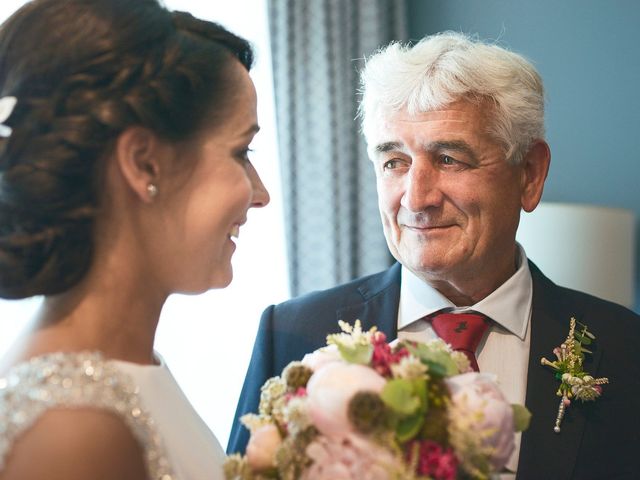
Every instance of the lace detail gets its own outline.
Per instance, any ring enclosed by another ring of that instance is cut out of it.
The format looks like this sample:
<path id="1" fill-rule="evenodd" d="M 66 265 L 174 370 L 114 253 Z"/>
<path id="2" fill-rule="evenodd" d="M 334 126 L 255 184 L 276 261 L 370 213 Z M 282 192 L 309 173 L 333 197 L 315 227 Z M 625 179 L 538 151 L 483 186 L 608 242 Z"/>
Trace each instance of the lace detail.
<path id="1" fill-rule="evenodd" d="M 37 357 L 13 367 L 4 377 L 0 377 L 0 472 L 4 469 L 6 459 L 13 444 L 20 434 L 28 429 L 47 409 L 56 408 L 90 407 L 112 411 L 122 418 L 144 449 L 146 465 L 150 478 L 154 480 L 176 480 L 170 465 L 160 436 L 157 432 L 153 418 L 144 409 L 138 394 L 138 389 L 129 375 L 119 370 L 115 364 L 106 360 L 97 351 L 76 353 L 55 353 Z"/>

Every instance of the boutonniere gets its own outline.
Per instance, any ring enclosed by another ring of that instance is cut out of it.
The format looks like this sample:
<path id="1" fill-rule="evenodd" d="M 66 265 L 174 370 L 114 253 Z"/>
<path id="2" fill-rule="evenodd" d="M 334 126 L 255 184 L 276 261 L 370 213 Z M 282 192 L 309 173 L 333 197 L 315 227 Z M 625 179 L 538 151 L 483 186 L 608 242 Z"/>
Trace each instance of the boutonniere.
<path id="1" fill-rule="evenodd" d="M 554 429 L 557 434 L 561 431 L 560 426 L 566 410 L 573 400 L 592 401 L 598 398 L 602 392 L 602 385 L 609 382 L 607 377 L 595 378 L 583 370 L 583 364 L 586 353 L 593 353 L 584 346 L 590 345 L 596 337 L 588 330 L 587 326 L 576 321 L 575 318 L 571 318 L 569 333 L 565 341 L 553 350 L 557 360 L 550 361 L 543 357 L 541 361 L 542 365 L 548 366 L 555 370 L 555 376 L 561 383 L 556 394 L 562 398 L 559 407 Z M 576 324 L 579 329 L 576 331 Z"/>

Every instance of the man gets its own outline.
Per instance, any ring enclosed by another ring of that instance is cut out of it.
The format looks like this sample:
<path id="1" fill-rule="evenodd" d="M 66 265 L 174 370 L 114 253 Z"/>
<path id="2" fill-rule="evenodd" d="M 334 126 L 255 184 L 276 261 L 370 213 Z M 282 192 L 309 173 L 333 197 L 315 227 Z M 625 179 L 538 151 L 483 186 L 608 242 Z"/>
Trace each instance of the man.
<path id="1" fill-rule="evenodd" d="M 451 313 L 478 312 L 490 319 L 490 325 L 475 353 L 480 370 L 496 373 L 510 402 L 524 403 L 533 415 L 531 426 L 524 434 L 507 466 L 507 477 L 522 479 L 561 479 L 640 478 L 640 423 L 638 419 L 640 365 L 634 341 L 640 340 L 640 317 L 625 308 L 585 294 L 556 286 L 533 265 L 515 239 L 521 209 L 530 213 L 540 201 L 550 161 L 549 147 L 544 140 L 544 105 L 542 81 L 533 67 L 522 57 L 496 46 L 474 41 L 460 34 L 446 33 L 426 38 L 409 49 L 394 43 L 368 60 L 362 76 L 364 91 L 361 107 L 364 134 L 376 173 L 380 212 L 388 247 L 399 263 L 388 270 L 323 292 L 317 292 L 265 309 L 236 415 L 258 410 L 259 388 L 268 377 L 279 374 L 288 363 L 325 344 L 326 333 L 336 331 L 337 320 L 361 320 L 365 329 L 375 325 L 390 338 L 405 337 L 425 340 L 436 336 L 431 320 L 443 311 Z M 567 410 L 560 433 L 553 432 L 560 399 L 556 395 L 559 380 L 539 362 L 566 338 L 571 316 L 588 326 L 597 337 L 592 356 L 587 356 L 585 371 L 611 379 L 600 399 L 586 404 L 575 402 Z M 228 451 L 243 450 L 248 435 L 235 420 Z"/>

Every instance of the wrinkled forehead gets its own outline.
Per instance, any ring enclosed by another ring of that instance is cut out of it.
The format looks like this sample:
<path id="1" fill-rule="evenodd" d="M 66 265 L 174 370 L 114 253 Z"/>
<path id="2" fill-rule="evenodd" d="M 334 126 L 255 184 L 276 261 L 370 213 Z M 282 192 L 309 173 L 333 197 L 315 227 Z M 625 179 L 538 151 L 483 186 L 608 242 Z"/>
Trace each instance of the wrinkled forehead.
<path id="1" fill-rule="evenodd" d="M 374 110 L 370 110 L 363 119 L 363 133 L 365 137 L 369 157 L 373 158 L 375 154 L 379 152 L 382 144 L 393 143 L 402 143 L 402 137 L 409 132 L 414 136 L 420 136 L 422 131 L 431 136 L 441 135 L 448 140 L 456 140 L 457 135 L 464 137 L 490 135 L 493 118 L 493 109 L 487 107 L 484 102 L 467 101 L 463 99 L 424 111 L 412 111 L 407 107 L 396 108 L 379 106 Z"/>

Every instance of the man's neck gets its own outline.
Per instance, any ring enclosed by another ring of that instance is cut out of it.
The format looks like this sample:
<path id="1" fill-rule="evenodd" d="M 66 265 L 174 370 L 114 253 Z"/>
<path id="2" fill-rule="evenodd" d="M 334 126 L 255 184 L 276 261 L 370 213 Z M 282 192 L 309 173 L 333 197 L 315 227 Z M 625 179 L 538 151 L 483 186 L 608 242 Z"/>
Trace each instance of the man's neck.
<path id="1" fill-rule="evenodd" d="M 419 277 L 439 292 L 455 305 L 460 307 L 473 305 L 479 302 L 485 298 L 507 281 L 517 271 L 518 267 L 519 250 L 516 249 L 512 258 L 499 268 L 494 268 L 489 271 L 483 269 L 462 273 L 453 272 L 451 275 L 445 277 L 420 274 L 420 272 L 413 272 Z"/>

